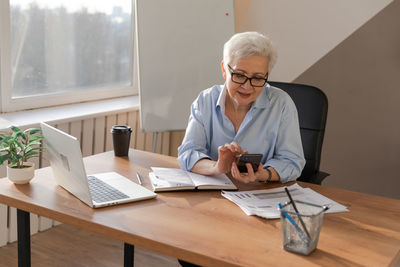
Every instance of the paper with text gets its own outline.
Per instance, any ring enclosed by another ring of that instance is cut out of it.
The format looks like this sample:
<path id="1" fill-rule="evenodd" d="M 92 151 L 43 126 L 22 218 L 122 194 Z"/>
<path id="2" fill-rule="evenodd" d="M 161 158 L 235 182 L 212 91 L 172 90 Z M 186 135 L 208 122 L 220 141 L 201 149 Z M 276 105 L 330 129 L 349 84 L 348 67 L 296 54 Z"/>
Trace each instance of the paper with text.
<path id="1" fill-rule="evenodd" d="M 286 187 L 279 187 L 279 188 L 260 190 L 233 192 L 222 191 L 221 195 L 238 205 L 247 215 L 256 215 L 265 218 L 271 219 L 280 217 L 280 213 L 278 207 L 278 202 L 285 203 L 289 201 L 286 193 L 284 189 Z M 327 206 L 330 208 L 325 212 L 340 212 L 349 211 L 346 207 L 316 192 L 309 188 L 301 188 L 298 184 L 294 184 L 287 187 L 293 199 L 315 204 L 322 206 Z"/>

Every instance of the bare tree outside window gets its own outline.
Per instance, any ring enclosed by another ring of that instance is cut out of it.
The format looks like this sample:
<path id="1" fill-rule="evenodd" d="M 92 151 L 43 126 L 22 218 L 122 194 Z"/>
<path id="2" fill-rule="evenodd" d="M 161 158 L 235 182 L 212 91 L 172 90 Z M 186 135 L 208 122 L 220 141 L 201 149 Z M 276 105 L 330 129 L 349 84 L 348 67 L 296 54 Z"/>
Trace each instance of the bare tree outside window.
<path id="1" fill-rule="evenodd" d="M 12 98 L 79 91 L 87 92 L 93 89 L 104 88 L 113 88 L 133 86 L 132 27 L 131 0 L 111 1 L 54 1 L 36 0 L 22 1 L 10 0 L 11 45 L 12 85 Z"/>

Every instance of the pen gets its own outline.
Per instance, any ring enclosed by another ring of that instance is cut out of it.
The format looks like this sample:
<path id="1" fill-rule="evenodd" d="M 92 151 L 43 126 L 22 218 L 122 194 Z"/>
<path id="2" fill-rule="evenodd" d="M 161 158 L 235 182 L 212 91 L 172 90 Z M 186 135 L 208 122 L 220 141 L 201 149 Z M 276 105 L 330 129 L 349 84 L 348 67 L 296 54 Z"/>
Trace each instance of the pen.
<path id="1" fill-rule="evenodd" d="M 310 235 L 308 231 L 300 214 L 299 213 L 299 212 L 290 194 L 290 193 L 286 186 L 285 189 L 285 190 L 288 196 L 290 201 L 292 204 L 295 211 L 298 215 L 300 221 L 308 237 L 309 239 L 310 237 Z"/>
<path id="2" fill-rule="evenodd" d="M 305 235 L 303 231 L 301 229 L 292 218 L 291 216 L 284 211 L 282 211 L 283 215 L 290 221 L 295 228 L 300 238 L 308 242 L 310 241 L 310 238 L 306 236 Z M 279 201 L 278 203 L 279 209 L 282 210 L 283 208 L 283 207 Z"/>
<path id="3" fill-rule="evenodd" d="M 142 181 L 140 176 L 139 173 L 136 173 L 136 176 L 138 180 L 139 184 L 142 184 Z"/>

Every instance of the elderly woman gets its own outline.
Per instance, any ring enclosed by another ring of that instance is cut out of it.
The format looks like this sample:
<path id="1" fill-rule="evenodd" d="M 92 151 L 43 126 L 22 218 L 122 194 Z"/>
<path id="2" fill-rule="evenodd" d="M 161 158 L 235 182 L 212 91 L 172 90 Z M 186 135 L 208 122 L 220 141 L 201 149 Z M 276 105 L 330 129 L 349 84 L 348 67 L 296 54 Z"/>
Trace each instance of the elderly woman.
<path id="1" fill-rule="evenodd" d="M 221 65 L 222 74 L 225 80 L 225 85 L 216 85 L 201 92 L 197 99 L 193 102 L 184 140 L 178 150 L 178 160 L 182 169 L 201 174 L 208 175 L 231 172 L 232 177 L 242 182 L 247 183 L 255 181 L 269 182 L 274 181 L 286 182 L 294 180 L 300 175 L 305 163 L 301 141 L 296 107 L 290 97 L 283 91 L 278 88 L 269 86 L 267 82 L 268 76 L 276 61 L 276 53 L 270 40 L 265 36 L 256 32 L 246 32 L 235 34 L 225 43 Z M 256 171 L 247 163 L 247 173 L 239 172 L 236 161 L 237 155 L 242 153 L 258 153 L 263 155 L 261 163 Z"/>

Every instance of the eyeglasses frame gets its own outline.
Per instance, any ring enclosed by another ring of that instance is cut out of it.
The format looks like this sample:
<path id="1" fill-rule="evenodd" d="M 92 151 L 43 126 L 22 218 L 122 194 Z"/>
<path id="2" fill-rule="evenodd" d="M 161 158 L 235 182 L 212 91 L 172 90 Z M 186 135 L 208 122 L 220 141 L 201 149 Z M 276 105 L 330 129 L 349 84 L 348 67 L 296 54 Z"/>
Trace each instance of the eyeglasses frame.
<path id="1" fill-rule="evenodd" d="M 251 78 L 243 74 L 235 73 L 233 69 L 231 68 L 229 64 L 227 64 L 228 70 L 231 76 L 232 83 L 233 82 L 239 84 L 245 84 L 249 79 L 251 86 L 256 87 L 264 87 L 268 80 L 268 75 L 269 73 L 267 71 L 266 78 L 257 78 L 253 77 Z M 244 76 L 246 79 L 242 83 L 233 80 L 233 74 Z M 264 84 L 262 85 L 253 85 L 252 80 L 255 79 L 264 80 Z"/>

